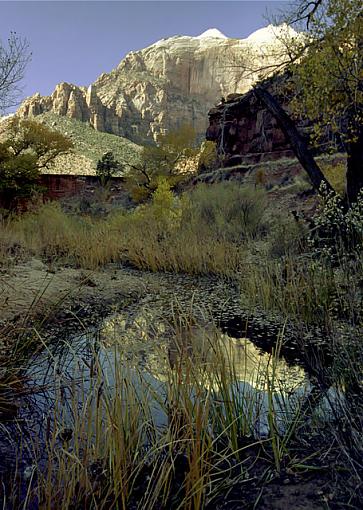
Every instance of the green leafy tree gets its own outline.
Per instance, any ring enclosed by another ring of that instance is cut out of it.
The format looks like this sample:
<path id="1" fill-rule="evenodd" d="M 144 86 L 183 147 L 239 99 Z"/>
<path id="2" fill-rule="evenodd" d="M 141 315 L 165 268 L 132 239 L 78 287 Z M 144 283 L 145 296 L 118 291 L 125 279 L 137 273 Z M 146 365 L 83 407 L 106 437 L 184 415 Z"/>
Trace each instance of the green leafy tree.
<path id="1" fill-rule="evenodd" d="M 122 165 L 115 159 L 114 155 L 111 151 L 104 154 L 101 159 L 97 163 L 96 174 L 99 178 L 102 186 L 106 186 L 109 183 L 110 179 L 122 170 Z"/>
<path id="2" fill-rule="evenodd" d="M 198 149 L 195 146 L 196 133 L 192 127 L 184 125 L 177 130 L 164 135 L 159 138 L 157 145 L 149 145 L 143 147 L 140 163 L 136 164 L 128 164 L 129 170 L 127 177 L 127 183 L 132 196 L 137 201 L 142 201 L 150 197 L 157 188 L 161 178 L 167 181 L 172 188 L 185 177 L 190 159 L 198 153 Z"/>
<path id="3" fill-rule="evenodd" d="M 355 202 L 363 185 L 363 8 L 361 0 L 299 0 L 294 7 L 285 17 L 284 21 L 290 24 L 297 25 L 300 30 L 304 30 L 306 36 L 288 44 L 288 49 L 290 60 L 289 70 L 296 93 L 291 105 L 295 113 L 305 115 L 315 122 L 315 135 L 320 136 L 322 130 L 327 128 L 338 135 L 345 146 L 347 154 L 347 198 L 350 203 Z"/>
<path id="4" fill-rule="evenodd" d="M 30 120 L 23 120 L 16 117 L 3 124 L 3 130 L 1 134 L 0 151 L 0 192 L 3 198 L 4 205 L 11 207 L 17 197 L 30 197 L 33 192 L 39 189 L 39 178 L 41 171 L 52 163 L 56 157 L 71 150 L 73 146 L 71 141 L 60 133 L 56 132 L 37 122 Z"/>
<path id="5" fill-rule="evenodd" d="M 37 159 L 35 155 L 31 154 L 21 154 L 15 157 L 7 147 L 5 144 L 0 144 L 0 191 L 6 204 L 10 204 L 16 196 L 19 197 L 26 197 L 31 195 L 38 187 L 39 172 L 36 163 Z"/>

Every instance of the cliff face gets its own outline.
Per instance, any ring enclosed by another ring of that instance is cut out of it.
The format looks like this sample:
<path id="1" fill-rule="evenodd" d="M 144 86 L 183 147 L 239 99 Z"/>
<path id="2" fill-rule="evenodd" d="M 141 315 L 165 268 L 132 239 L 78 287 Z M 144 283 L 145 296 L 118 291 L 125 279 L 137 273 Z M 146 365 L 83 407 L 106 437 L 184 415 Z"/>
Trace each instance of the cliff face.
<path id="1" fill-rule="evenodd" d="M 220 103 L 209 111 L 209 124 L 206 134 L 206 139 L 215 142 L 222 166 L 227 167 L 260 163 L 266 161 L 295 157 L 294 152 L 279 123 L 278 119 L 273 115 L 256 95 L 252 89 L 244 94 L 231 96 L 227 101 Z M 312 154 L 319 154 L 327 150 L 338 151 L 343 148 L 327 128 L 312 144 L 311 135 L 313 130 L 311 121 L 305 117 L 293 115 L 289 103 L 289 81 L 287 75 L 281 75 L 265 81 L 264 85 L 279 103 L 286 112 L 290 114 L 294 121 L 295 126 L 310 148 Z"/>
<path id="2" fill-rule="evenodd" d="M 224 166 L 232 166 L 242 164 L 247 164 L 293 156 L 290 146 L 276 119 L 256 98 L 251 91 L 243 95 L 231 99 L 210 110 L 209 115 L 209 124 L 206 136 L 207 140 L 216 142 L 219 154 Z M 299 128 L 303 127 L 301 121 Z"/>
<path id="3" fill-rule="evenodd" d="M 199 37 L 177 36 L 162 40 L 142 50 L 129 53 L 112 72 L 101 75 L 95 82 L 87 88 L 65 83 L 59 84 L 51 96 L 43 97 L 37 94 L 25 100 L 18 111 L 21 116 L 34 116 L 47 112 L 51 112 L 90 123 L 95 129 L 126 137 L 140 143 L 151 138 L 157 139 L 158 135 L 184 124 L 192 125 L 199 134 L 205 134 L 207 112 L 220 97 L 233 93 L 243 93 L 250 89 L 257 77 L 257 69 L 262 66 L 279 60 L 279 50 L 281 46 L 276 37 L 276 33 L 282 30 L 268 27 L 254 33 L 245 40 L 229 39 L 215 29 L 209 30 Z"/>

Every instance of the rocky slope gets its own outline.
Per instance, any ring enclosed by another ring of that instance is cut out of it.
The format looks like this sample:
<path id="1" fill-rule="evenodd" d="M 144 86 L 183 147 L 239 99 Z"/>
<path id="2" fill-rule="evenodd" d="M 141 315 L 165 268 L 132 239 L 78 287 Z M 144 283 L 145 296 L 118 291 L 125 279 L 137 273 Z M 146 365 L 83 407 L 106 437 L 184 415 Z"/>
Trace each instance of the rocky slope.
<path id="1" fill-rule="evenodd" d="M 109 133 L 101 132 L 95 130 L 89 124 L 67 116 L 60 116 L 50 111 L 36 116 L 36 120 L 52 129 L 60 132 L 70 138 L 73 143 L 74 148 L 71 152 L 59 156 L 41 173 L 46 174 L 96 175 L 97 162 L 107 151 L 112 151 L 118 161 L 123 164 L 123 171 L 127 172 L 129 164 L 136 164 L 140 161 L 141 153 L 141 147 L 129 140 Z M 7 118 L 0 119 L 0 140 L 7 135 Z"/>
<path id="2" fill-rule="evenodd" d="M 228 38 L 215 29 L 211 29 L 197 37 L 177 36 L 161 40 L 143 50 L 131 52 L 121 61 L 117 68 L 106 74 L 102 74 L 95 82 L 87 88 L 65 83 L 58 84 L 51 96 L 43 97 L 37 94 L 25 100 L 18 111 L 21 116 L 36 116 L 46 112 L 50 112 L 89 123 L 98 131 L 103 131 L 128 138 L 136 142 L 143 142 L 148 139 L 157 139 L 158 135 L 186 123 L 192 125 L 201 136 L 205 131 L 208 111 L 221 97 L 233 93 L 245 93 L 257 78 L 257 70 L 262 66 L 281 59 L 282 44 L 279 38 L 282 32 L 294 37 L 295 33 L 290 29 L 269 26 L 254 33 L 244 40 Z"/>

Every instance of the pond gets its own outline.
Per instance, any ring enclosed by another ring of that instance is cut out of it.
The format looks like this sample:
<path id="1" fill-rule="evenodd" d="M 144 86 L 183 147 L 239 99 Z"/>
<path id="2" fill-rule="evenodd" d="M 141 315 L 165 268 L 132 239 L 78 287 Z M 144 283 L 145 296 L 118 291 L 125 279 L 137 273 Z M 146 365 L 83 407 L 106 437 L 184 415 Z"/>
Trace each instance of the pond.
<path id="1" fill-rule="evenodd" d="M 196 313 L 193 302 L 186 306 L 175 301 L 167 309 L 146 301 L 133 308 L 109 317 L 99 327 L 80 336 L 49 342 L 24 368 L 21 391 L 14 392 L 15 412 L 0 424 L 1 457 L 0 472 L 4 481 L 15 473 L 19 484 L 24 484 L 23 493 L 36 470 L 45 468 L 50 456 L 58 456 L 60 451 L 70 455 L 82 456 L 92 443 L 92 451 L 108 449 L 109 445 L 100 445 L 103 431 L 111 428 L 137 431 L 138 440 L 146 450 L 161 435 L 176 423 L 176 415 L 180 429 L 180 416 L 186 414 L 194 420 L 199 408 L 208 409 L 207 426 L 216 428 L 215 435 L 222 434 L 232 416 L 240 437 L 244 436 L 261 440 L 270 436 L 271 427 L 282 435 L 296 417 L 312 388 L 306 373 L 299 364 L 286 361 L 279 353 L 279 339 L 273 352 L 267 352 L 256 346 L 253 338 L 246 338 L 233 320 L 233 327 L 220 327 L 209 313 L 199 307 Z"/>

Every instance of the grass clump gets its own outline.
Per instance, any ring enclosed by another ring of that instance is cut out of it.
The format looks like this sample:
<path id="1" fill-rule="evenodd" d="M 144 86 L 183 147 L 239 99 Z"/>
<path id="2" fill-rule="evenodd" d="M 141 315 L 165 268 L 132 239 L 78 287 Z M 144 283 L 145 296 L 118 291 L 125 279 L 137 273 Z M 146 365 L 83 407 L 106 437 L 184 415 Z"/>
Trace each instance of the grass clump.
<path id="1" fill-rule="evenodd" d="M 71 264 L 88 269 L 94 269 L 110 262 L 128 262 L 141 269 L 176 271 L 180 272 L 230 274 L 237 269 L 241 262 L 245 244 L 248 239 L 263 236 L 266 228 L 263 217 L 264 193 L 255 193 L 248 188 L 240 188 L 234 184 L 222 184 L 215 189 L 203 186 L 178 198 L 172 193 L 166 181 L 160 181 L 158 188 L 154 192 L 150 203 L 140 206 L 132 211 L 116 210 L 105 218 L 66 214 L 57 203 L 46 204 L 35 212 L 30 212 L 10 222 L 7 230 L 25 252 L 49 260 Z"/>
<path id="2" fill-rule="evenodd" d="M 25 478 L 21 472 L 14 474 L 14 479 L 23 478 L 23 484 L 4 484 L 1 488 L 3 499 L 10 508 L 30 508 L 34 505 L 40 508 L 101 508 L 186 509 L 217 508 L 244 483 L 251 478 L 254 461 L 247 452 L 249 447 L 271 458 L 263 465 L 272 472 L 276 470 L 272 442 L 277 442 L 275 428 L 269 428 L 263 438 L 259 437 L 257 424 L 266 411 L 259 407 L 260 392 L 241 385 L 239 375 L 226 343 L 214 327 L 200 327 L 194 318 L 178 312 L 166 327 L 172 336 L 167 342 L 162 332 L 152 342 L 157 345 L 158 367 L 141 368 L 138 359 L 128 351 L 121 338 L 106 338 L 114 346 L 105 353 L 99 345 L 91 354 L 91 360 L 81 362 L 85 354 L 76 359 L 71 392 L 65 405 L 67 367 L 52 371 L 54 375 L 55 401 L 54 408 L 46 411 L 47 428 L 22 446 L 25 458 L 28 454 L 33 460 Z M 273 393 L 267 401 L 276 402 L 277 386 L 262 364 L 256 377 L 270 381 L 266 388 Z M 249 363 L 246 356 L 239 360 L 240 365 Z M 271 356 L 272 365 L 278 361 Z M 281 439 L 285 435 L 280 428 Z"/>
<path id="3" fill-rule="evenodd" d="M 194 228 L 199 228 L 201 235 L 209 235 L 215 238 L 228 242 L 240 243 L 248 239 L 262 237 L 267 229 L 265 211 L 267 201 L 265 192 L 261 189 L 239 186 L 233 183 L 222 183 L 216 186 L 200 185 L 190 194 L 188 207 L 185 212 L 186 216 L 185 221 L 192 223 Z"/>

